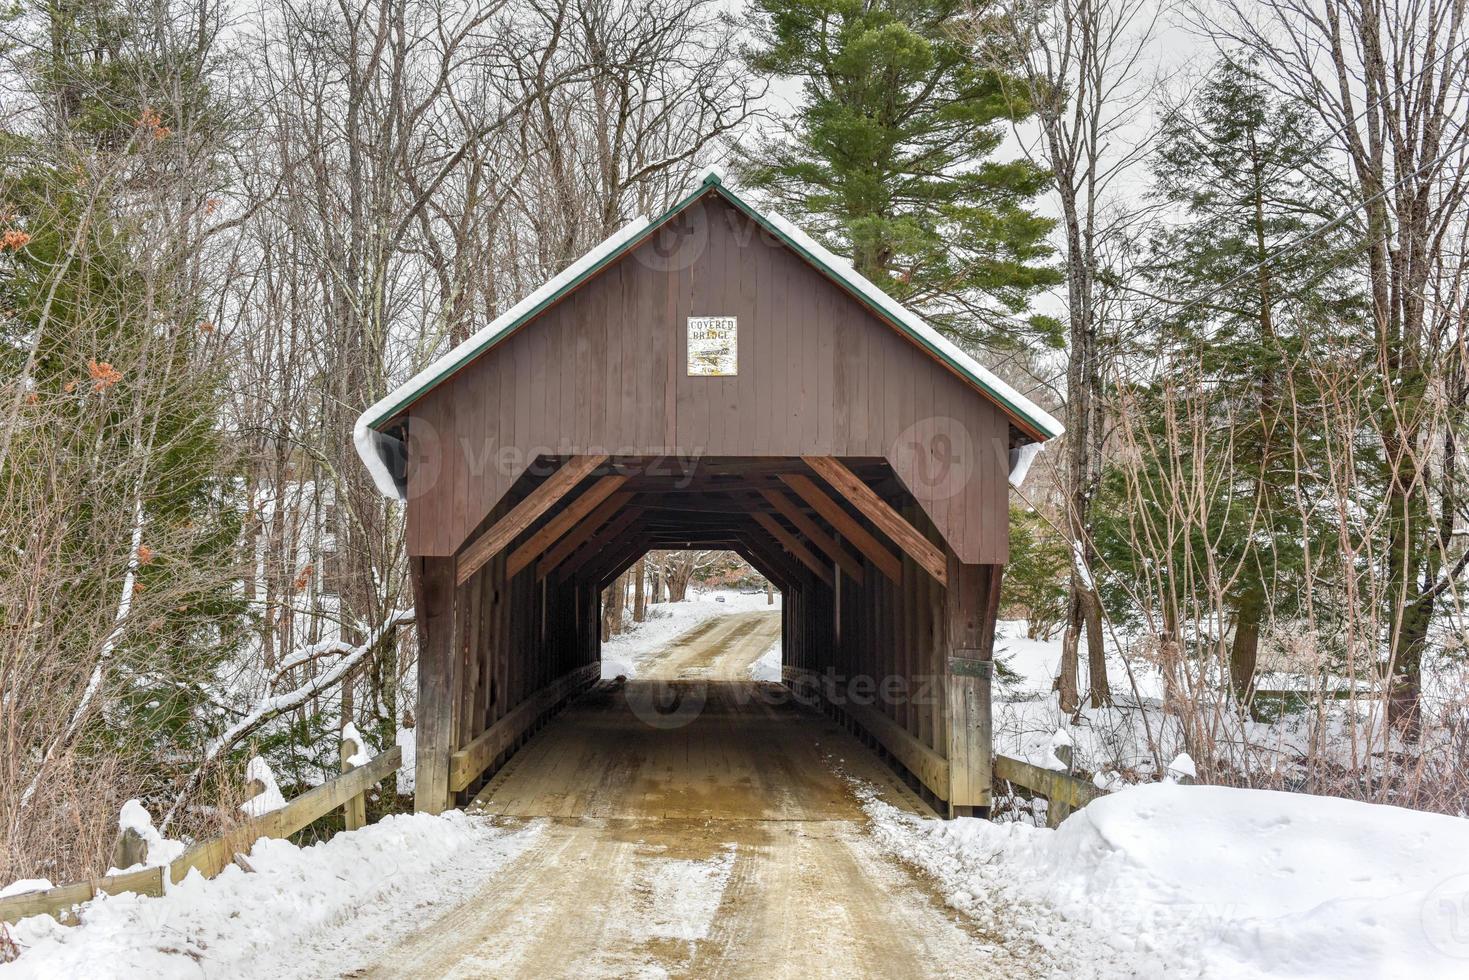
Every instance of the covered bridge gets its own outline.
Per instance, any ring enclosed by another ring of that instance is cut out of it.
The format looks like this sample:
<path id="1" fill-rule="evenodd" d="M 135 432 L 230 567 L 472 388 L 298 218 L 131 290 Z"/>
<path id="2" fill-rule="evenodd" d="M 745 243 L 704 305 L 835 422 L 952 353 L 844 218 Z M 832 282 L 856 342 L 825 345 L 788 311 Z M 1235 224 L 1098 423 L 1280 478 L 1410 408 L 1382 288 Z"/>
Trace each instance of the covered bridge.
<path id="1" fill-rule="evenodd" d="M 604 587 L 650 549 L 725 548 L 740 554 L 782 590 L 783 674 L 862 731 L 944 813 L 974 812 L 991 802 L 990 675 L 1001 575 L 1008 553 L 1008 479 L 1060 425 L 792 225 L 752 206 L 714 172 L 665 214 L 627 227 L 360 416 L 356 447 L 383 493 L 406 500 L 408 545 L 420 634 L 415 805 L 433 813 L 465 800 L 543 718 L 599 676 L 599 602 Z"/>

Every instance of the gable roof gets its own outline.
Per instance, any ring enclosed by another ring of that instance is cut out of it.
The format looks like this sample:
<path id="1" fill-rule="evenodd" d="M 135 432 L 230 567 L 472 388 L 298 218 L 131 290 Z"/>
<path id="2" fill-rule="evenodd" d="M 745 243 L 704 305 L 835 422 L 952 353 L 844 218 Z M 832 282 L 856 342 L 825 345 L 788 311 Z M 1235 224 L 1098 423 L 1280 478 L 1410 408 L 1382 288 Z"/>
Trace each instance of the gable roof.
<path id="1" fill-rule="evenodd" d="M 390 460 L 401 455 L 402 443 L 381 430 L 428 392 L 646 239 L 649 235 L 712 189 L 841 287 L 882 320 L 890 324 L 997 405 L 1017 428 L 1037 443 L 1063 434 L 1063 425 L 972 358 L 920 318 L 861 275 L 846 260 L 836 256 L 782 216 L 754 208 L 729 186 L 719 169 L 706 170 L 696 187 L 660 216 L 630 222 L 486 326 L 442 356 L 364 411 L 354 425 L 354 445 L 380 491 L 390 497 L 404 497 L 404 489 L 393 473 Z"/>

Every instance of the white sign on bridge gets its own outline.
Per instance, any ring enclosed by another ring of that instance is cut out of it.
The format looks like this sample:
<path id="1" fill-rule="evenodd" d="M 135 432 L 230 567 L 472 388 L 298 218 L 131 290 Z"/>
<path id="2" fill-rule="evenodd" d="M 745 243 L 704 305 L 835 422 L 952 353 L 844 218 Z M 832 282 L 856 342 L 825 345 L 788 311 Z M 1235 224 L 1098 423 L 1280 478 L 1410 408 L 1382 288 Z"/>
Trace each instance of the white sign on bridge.
<path id="1" fill-rule="evenodd" d="M 688 349 L 687 360 L 687 372 L 689 376 L 733 376 L 737 374 L 737 318 L 732 316 L 688 317 L 687 324 Z"/>

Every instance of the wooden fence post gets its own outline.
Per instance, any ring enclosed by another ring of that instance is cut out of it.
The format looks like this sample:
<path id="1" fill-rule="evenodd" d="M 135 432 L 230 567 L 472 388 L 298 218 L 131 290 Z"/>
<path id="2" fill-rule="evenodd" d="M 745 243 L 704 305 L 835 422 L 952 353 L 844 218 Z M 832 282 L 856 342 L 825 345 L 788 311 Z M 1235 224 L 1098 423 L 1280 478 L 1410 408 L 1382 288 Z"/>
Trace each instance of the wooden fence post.
<path id="1" fill-rule="evenodd" d="M 345 830 L 350 831 L 360 829 L 366 825 L 365 790 L 364 792 L 348 799 L 343 805 L 344 823 Z M 340 744 L 341 773 L 345 774 L 356 768 L 350 761 L 351 757 L 358 752 L 362 751 L 362 747 L 353 741 L 343 738 Z"/>

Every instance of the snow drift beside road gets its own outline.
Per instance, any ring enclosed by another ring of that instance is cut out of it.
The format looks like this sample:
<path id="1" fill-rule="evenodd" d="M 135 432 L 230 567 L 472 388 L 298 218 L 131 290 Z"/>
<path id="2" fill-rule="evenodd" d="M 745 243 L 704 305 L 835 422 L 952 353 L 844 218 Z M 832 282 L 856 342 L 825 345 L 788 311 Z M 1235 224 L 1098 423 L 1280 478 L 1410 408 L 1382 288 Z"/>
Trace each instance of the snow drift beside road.
<path id="1" fill-rule="evenodd" d="M 878 837 L 892 852 L 939 878 L 953 906 L 982 915 L 992 910 L 1017 909 L 1030 910 L 1042 945 L 1051 951 L 1059 972 L 1069 975 L 1198 974 L 1225 977 L 1410 977 L 1469 974 L 1469 820 L 1335 798 L 1219 787 L 1155 784 L 1131 788 L 1098 800 L 1070 817 L 1056 831 L 966 818 L 950 822 L 910 817 L 871 797 L 866 804 Z"/>
<path id="2" fill-rule="evenodd" d="M 159 899 L 127 894 L 101 897 L 81 907 L 80 924 L 68 929 L 46 915 L 24 919 L 10 930 L 22 953 L 16 961 L 0 968 L 0 977 L 111 976 L 161 978 L 215 976 L 272 978 L 338 976 L 370 961 L 376 951 L 420 927 L 475 892 L 491 874 L 520 854 L 541 833 L 539 823 L 509 830 L 453 810 L 442 815 L 391 815 L 368 827 L 303 849 L 283 840 L 264 839 L 256 843 L 248 857 L 253 874 L 232 865 L 211 881 L 194 873 Z"/>

